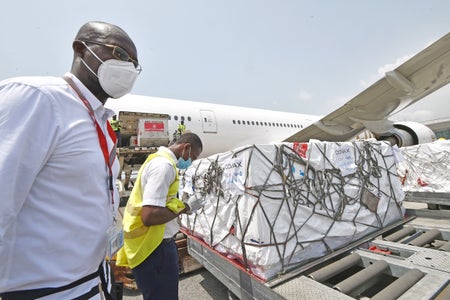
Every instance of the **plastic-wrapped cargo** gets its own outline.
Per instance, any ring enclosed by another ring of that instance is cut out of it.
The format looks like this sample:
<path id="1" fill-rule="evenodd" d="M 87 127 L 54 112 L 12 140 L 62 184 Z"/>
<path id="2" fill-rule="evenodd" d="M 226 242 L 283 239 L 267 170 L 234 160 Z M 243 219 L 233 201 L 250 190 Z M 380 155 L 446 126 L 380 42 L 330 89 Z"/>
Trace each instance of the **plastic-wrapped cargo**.
<path id="1" fill-rule="evenodd" d="M 255 275 L 264 280 L 269 280 L 281 272 L 285 272 L 345 246 L 361 237 L 401 219 L 405 213 L 402 204 L 404 194 L 398 176 L 392 147 L 386 143 L 373 140 L 339 143 L 312 141 L 308 143 L 289 143 L 247 146 L 195 161 L 181 178 L 182 189 L 192 197 L 198 197 L 205 201 L 204 208 L 191 215 L 182 215 L 181 224 L 189 233 L 198 237 L 224 255 L 241 263 Z"/>
<path id="2" fill-rule="evenodd" d="M 398 169 L 399 173 L 402 178 L 405 191 L 418 192 L 450 192 L 450 140 L 438 140 L 434 142 L 400 148 L 399 151 L 401 154 L 398 165 Z"/>

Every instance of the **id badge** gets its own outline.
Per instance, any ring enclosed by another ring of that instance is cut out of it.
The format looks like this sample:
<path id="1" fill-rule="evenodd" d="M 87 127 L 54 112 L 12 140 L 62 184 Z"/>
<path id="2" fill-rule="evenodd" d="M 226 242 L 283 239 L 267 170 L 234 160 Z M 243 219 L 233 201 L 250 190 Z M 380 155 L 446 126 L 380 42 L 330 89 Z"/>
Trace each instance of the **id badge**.
<path id="1" fill-rule="evenodd" d="M 108 242 L 107 249 L 107 257 L 110 259 L 114 258 L 113 257 L 123 245 L 124 243 L 124 236 L 122 227 L 120 223 L 111 226 L 107 231 Z"/>

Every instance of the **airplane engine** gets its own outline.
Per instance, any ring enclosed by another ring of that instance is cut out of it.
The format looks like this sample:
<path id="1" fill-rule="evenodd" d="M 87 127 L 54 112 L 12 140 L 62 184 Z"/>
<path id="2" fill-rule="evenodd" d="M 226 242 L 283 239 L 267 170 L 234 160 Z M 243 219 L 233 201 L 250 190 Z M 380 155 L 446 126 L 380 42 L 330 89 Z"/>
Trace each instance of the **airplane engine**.
<path id="1" fill-rule="evenodd" d="M 432 130 L 428 127 L 422 124 L 415 122 L 411 122 L 407 121 L 405 122 L 400 122 L 394 123 L 394 129 L 391 135 L 385 136 L 378 136 L 377 139 L 389 141 L 393 145 L 397 145 L 398 147 L 402 147 L 420 144 L 425 143 L 432 142 L 436 140 L 436 136 Z"/>

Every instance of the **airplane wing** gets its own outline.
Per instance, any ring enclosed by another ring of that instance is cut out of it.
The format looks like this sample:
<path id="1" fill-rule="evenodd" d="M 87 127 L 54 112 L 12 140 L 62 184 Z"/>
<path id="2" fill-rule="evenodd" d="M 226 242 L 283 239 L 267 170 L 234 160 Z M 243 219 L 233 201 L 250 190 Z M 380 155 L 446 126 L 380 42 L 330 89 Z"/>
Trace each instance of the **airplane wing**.
<path id="1" fill-rule="evenodd" d="M 330 141 L 345 141 L 367 128 L 372 132 L 378 135 L 383 135 L 391 132 L 393 128 L 393 122 L 387 118 L 400 111 L 450 82 L 450 33 L 449 33 L 392 71 L 386 73 L 384 77 L 342 106 L 336 110 L 283 141 L 290 142 L 306 142 L 311 138 Z"/>

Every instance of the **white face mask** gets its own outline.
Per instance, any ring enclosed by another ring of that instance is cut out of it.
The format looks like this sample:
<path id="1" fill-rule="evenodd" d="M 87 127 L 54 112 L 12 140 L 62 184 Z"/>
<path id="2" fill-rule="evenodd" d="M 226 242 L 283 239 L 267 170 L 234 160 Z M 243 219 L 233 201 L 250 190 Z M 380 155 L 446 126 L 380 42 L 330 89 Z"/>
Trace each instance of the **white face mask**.
<path id="1" fill-rule="evenodd" d="M 119 98 L 130 92 L 135 82 L 139 73 L 138 71 L 132 62 L 123 61 L 115 59 L 111 59 L 103 61 L 85 44 L 86 47 L 98 60 L 102 62 L 98 69 L 98 74 L 95 73 L 87 64 L 83 59 L 81 59 L 82 63 L 96 76 L 99 80 L 100 85 L 105 92 L 112 98 Z"/>
<path id="2" fill-rule="evenodd" d="M 126 94 L 130 92 L 138 76 L 138 72 L 132 62 L 128 62 L 122 61 L 115 59 L 110 59 L 105 61 L 99 66 L 98 71 L 98 76 L 100 85 L 105 92 L 112 98 L 119 98 Z"/>

